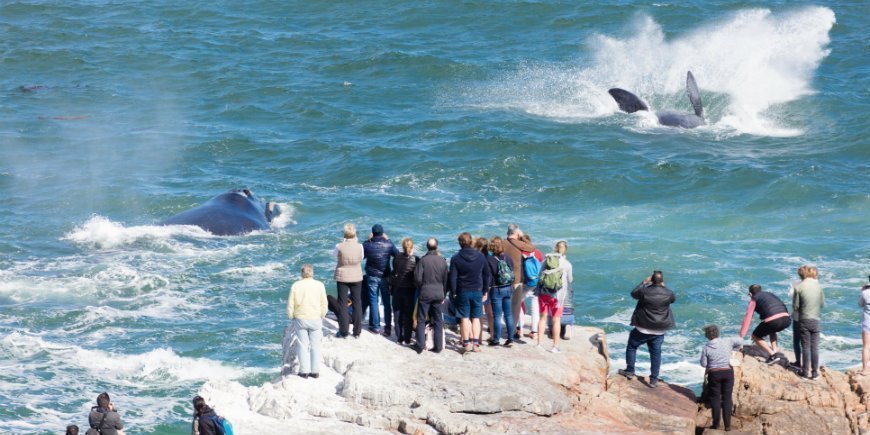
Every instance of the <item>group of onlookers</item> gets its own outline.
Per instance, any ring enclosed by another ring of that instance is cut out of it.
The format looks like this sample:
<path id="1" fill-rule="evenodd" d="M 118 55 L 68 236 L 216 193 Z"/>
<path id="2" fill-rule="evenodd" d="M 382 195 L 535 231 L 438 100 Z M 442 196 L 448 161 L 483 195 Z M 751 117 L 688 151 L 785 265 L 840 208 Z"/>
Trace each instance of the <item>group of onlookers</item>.
<path id="1" fill-rule="evenodd" d="M 88 435 L 124 435 L 123 424 L 119 414 L 106 391 L 97 396 L 97 406 L 91 408 L 88 418 L 90 428 L 84 433 Z M 233 435 L 232 425 L 225 419 L 217 415 L 215 411 L 207 405 L 203 397 L 197 396 L 193 398 L 194 413 L 191 428 L 191 435 Z M 68 425 L 66 429 L 66 435 L 79 435 L 79 427 L 75 425 Z"/>
<path id="2" fill-rule="evenodd" d="M 788 363 L 787 358 L 778 350 L 777 333 L 791 326 L 794 332 L 794 345 L 795 361 L 787 366 L 805 378 L 816 379 L 820 376 L 818 349 L 820 329 L 820 312 L 824 305 L 824 293 L 818 281 L 818 270 L 815 266 L 803 265 L 798 268 L 799 281 L 791 285 L 789 295 L 792 299 L 792 313 L 790 314 L 784 302 L 773 293 L 765 292 L 759 284 L 753 284 L 748 288 L 750 298 L 738 337 L 721 337 L 718 325 L 709 325 L 704 328 L 704 333 L 708 341 L 702 349 L 700 363 L 705 368 L 713 416 L 713 428 L 718 428 L 720 419 L 724 420 L 725 429 L 730 431 L 734 375 L 731 359 L 731 352 L 742 345 L 743 339 L 749 329 L 753 314 L 757 312 L 761 321 L 751 334 L 752 341 L 766 354 L 766 364 Z M 618 370 L 619 374 L 631 379 L 635 376 L 636 353 L 639 345 L 646 344 L 650 354 L 651 366 L 648 386 L 655 388 L 658 383 L 661 361 L 661 349 L 666 331 L 674 327 L 675 323 L 670 305 L 676 301 L 674 293 L 665 286 L 662 271 L 655 271 L 642 281 L 630 294 L 638 302 L 631 318 L 632 330 L 629 335 L 626 351 L 626 368 Z M 870 356 L 870 285 L 864 285 L 859 303 L 864 310 L 864 319 L 862 326 L 864 344 L 862 373 L 867 373 Z"/>

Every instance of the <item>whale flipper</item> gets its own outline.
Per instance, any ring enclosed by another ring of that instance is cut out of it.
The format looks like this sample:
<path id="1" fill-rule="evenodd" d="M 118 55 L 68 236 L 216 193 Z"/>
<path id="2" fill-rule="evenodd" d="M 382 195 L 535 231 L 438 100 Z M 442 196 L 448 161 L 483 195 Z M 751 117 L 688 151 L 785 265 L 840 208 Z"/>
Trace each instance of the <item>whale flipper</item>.
<path id="1" fill-rule="evenodd" d="M 608 92 L 614 99 L 617 103 L 620 109 L 621 110 L 627 113 L 633 113 L 641 110 L 645 111 L 649 110 L 647 105 L 638 97 L 632 93 L 623 89 L 617 88 L 608 89 Z"/>
<path id="2" fill-rule="evenodd" d="M 703 109 L 700 96 L 699 90 L 693 75 L 690 70 L 687 74 L 686 86 L 688 97 L 693 107 L 696 116 L 703 118 Z"/>

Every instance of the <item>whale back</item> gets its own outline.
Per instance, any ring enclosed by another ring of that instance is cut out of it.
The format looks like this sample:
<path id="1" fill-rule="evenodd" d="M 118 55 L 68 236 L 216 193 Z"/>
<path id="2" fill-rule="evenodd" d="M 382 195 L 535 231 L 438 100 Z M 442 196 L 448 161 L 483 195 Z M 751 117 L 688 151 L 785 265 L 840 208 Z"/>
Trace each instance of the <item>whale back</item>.
<path id="1" fill-rule="evenodd" d="M 688 97 L 692 105 L 695 115 L 699 117 L 703 117 L 703 109 L 701 100 L 699 90 L 694 77 L 690 70 L 687 74 L 686 86 L 687 92 Z"/>
<path id="2" fill-rule="evenodd" d="M 638 97 L 634 94 L 621 88 L 613 88 L 608 90 L 608 92 L 618 104 L 620 110 L 627 113 L 633 113 L 639 111 L 645 111 L 649 110 L 647 105 Z"/>
<path id="3" fill-rule="evenodd" d="M 265 206 L 261 201 L 252 195 L 239 192 L 229 192 L 217 196 L 199 206 L 173 216 L 162 222 L 162 225 L 195 225 L 215 235 L 233 235 L 244 234 L 256 230 L 265 230 L 269 228 Z"/>
<path id="4" fill-rule="evenodd" d="M 665 126 L 686 128 L 689 129 L 697 127 L 706 124 L 703 118 L 691 113 L 686 112 L 666 111 L 656 112 L 657 117 L 660 124 Z"/>

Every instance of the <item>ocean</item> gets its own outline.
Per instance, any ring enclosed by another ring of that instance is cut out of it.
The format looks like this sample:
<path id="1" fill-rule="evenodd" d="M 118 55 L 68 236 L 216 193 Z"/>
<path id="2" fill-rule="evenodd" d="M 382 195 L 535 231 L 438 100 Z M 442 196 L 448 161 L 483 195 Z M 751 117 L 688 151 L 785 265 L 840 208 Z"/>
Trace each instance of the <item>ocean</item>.
<path id="1" fill-rule="evenodd" d="M 392 239 L 438 237 L 447 256 L 457 251 L 456 234 L 504 235 L 507 223 L 518 223 L 544 252 L 566 239 L 573 267 L 577 323 L 604 328 L 616 369 L 621 367 L 634 302 L 628 292 L 654 269 L 664 270 L 666 284 L 676 292 L 676 327 L 665 339 L 662 379 L 698 389 L 704 373 L 697 362 L 705 324 L 718 323 L 729 335 L 737 332 L 748 298 L 746 287 L 755 282 L 784 298 L 800 264 L 816 264 L 827 296 L 822 323 L 821 364 L 841 370 L 861 363 L 859 289 L 870 271 L 870 122 L 867 2 L 625 1 L 595 3 L 547 1 L 369 2 L 194 2 L 56 1 L 3 1 L 0 10 L 0 350 L 0 433 L 57 433 L 72 422 L 85 428 L 87 411 L 100 391 L 109 391 L 131 433 L 176 434 L 189 430 L 190 400 L 208 380 L 230 380 L 257 386 L 278 376 L 287 292 L 306 262 L 333 292 L 331 251 L 347 221 L 365 230 L 379 222 Z M 161 227 L 158 222 L 230 189 L 247 187 L 286 210 L 270 231 L 219 238 L 193 227 Z M 635 92 L 656 109 L 691 110 L 684 86 L 689 69 L 699 84 L 708 124 L 692 130 L 661 127 L 651 113 L 622 114 L 606 91 L 615 86 Z M 641 351 L 639 370 L 646 374 L 649 358 Z M 780 343 L 790 350 L 790 333 Z"/>

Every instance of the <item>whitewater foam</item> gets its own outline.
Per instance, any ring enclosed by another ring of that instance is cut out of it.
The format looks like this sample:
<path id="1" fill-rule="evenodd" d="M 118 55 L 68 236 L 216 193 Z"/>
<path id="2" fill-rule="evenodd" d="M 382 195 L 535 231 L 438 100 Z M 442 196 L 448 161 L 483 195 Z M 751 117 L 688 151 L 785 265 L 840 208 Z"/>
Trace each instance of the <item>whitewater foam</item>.
<path id="1" fill-rule="evenodd" d="M 476 107 L 515 110 L 564 122 L 588 122 L 613 115 L 619 109 L 606 90 L 615 87 L 628 89 L 647 101 L 653 110 L 672 109 L 691 111 L 685 92 L 686 71 L 692 70 L 701 89 L 708 125 L 699 129 L 719 138 L 741 133 L 763 136 L 793 136 L 802 134 L 802 129 L 783 106 L 814 92 L 811 83 L 816 68 L 828 54 L 829 32 L 836 21 L 834 11 L 824 7 L 806 7 L 776 14 L 767 9 L 748 9 L 735 12 L 725 19 L 706 23 L 674 39 L 668 39 L 664 29 L 649 16 L 641 16 L 628 26 L 632 35 L 623 37 L 595 34 L 586 45 L 592 49 L 586 67 L 561 64 L 524 63 L 513 72 L 500 77 L 493 82 L 467 92 L 467 103 Z M 619 116 L 626 127 L 636 131 L 655 133 L 672 129 L 661 129 L 652 113 L 639 112 L 632 116 Z"/>

